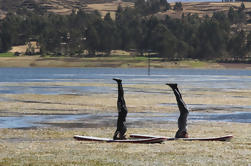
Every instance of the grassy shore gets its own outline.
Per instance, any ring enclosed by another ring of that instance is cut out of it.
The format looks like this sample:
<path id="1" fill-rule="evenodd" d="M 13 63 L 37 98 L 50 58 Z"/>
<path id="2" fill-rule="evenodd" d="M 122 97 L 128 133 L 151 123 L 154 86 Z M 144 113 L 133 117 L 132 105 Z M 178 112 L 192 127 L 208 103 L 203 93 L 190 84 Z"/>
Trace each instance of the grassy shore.
<path id="1" fill-rule="evenodd" d="M 103 67 L 132 68 L 139 67 L 144 68 L 148 67 L 148 57 L 139 57 L 123 55 L 119 56 L 101 57 L 87 57 L 83 58 L 73 57 L 49 57 L 31 56 L 27 56 L 15 57 L 11 54 L 2 54 L 0 57 L 0 67 Z M 238 64 L 231 63 L 225 64 L 227 63 L 220 63 L 200 61 L 195 60 L 177 61 L 166 61 L 161 58 L 151 58 L 150 64 L 152 68 L 201 68 L 205 69 L 210 68 L 214 69 L 217 68 L 234 68 L 247 69 L 251 69 L 251 64 L 246 64 L 236 63 Z"/>
<path id="2" fill-rule="evenodd" d="M 197 121 L 199 122 L 188 122 L 188 129 L 190 137 L 202 137 L 213 136 L 234 135 L 234 138 L 229 142 L 201 142 L 171 141 L 160 144 L 128 144 L 110 143 L 78 142 L 73 139 L 73 135 L 77 134 L 111 138 L 115 129 L 116 124 L 111 127 L 88 127 L 82 128 L 76 126 L 72 128 L 71 123 L 84 123 L 80 120 L 76 121 L 66 120 L 60 123 L 68 124 L 68 128 L 51 126 L 26 129 L 0 129 L 0 165 L 62 165 L 110 166 L 125 165 L 139 166 L 154 165 L 201 165 L 205 166 L 212 165 L 244 165 L 248 166 L 251 162 L 250 156 L 251 152 L 251 124 L 247 123 L 232 123 Z M 0 116 L 44 115 L 80 114 L 115 113 L 117 95 L 113 93 L 109 94 L 57 95 L 21 94 L 1 94 L 0 109 L 1 107 Z M 129 113 L 138 113 L 157 112 L 162 113 L 178 111 L 176 106 L 165 106 L 160 103 L 175 103 L 175 98 L 170 90 L 160 85 L 132 85 L 130 84 L 123 87 L 128 91 L 132 88 L 137 91 L 143 91 L 147 93 L 126 93 L 125 98 L 127 102 Z M 198 89 L 195 91 L 184 86 L 181 86 L 185 102 L 191 104 L 203 104 L 234 105 L 244 106 L 249 104 L 251 92 L 244 89 L 225 91 Z M 129 127 L 127 134 L 137 133 L 170 136 L 174 136 L 177 129 L 177 124 L 173 122 L 162 124 L 151 124 L 134 127 Z M 61 86 L 95 86 L 108 87 L 113 86 L 116 90 L 116 85 L 112 84 L 92 83 L 76 83 L 72 82 L 40 83 L 20 83 L 19 86 Z M 16 86 L 16 83 L 3 83 L 2 86 Z M 229 110 L 218 110 L 228 112 Z M 217 110 L 206 110 L 212 112 Z M 166 93 L 161 93 L 165 89 Z"/>
<path id="3" fill-rule="evenodd" d="M 229 142 L 199 142 L 171 141 L 160 144 L 130 144 L 108 143 L 80 142 L 73 140 L 72 135 L 77 134 L 105 137 L 111 137 L 115 128 L 85 128 L 73 129 L 51 128 L 45 128 L 25 130 L 7 129 L 0 129 L 1 138 L 0 143 L 0 165 L 6 166 L 7 165 L 74 165 L 101 166 L 105 165 L 109 166 L 126 165 L 138 166 L 153 165 L 203 165 L 207 166 L 224 165 L 248 165 L 251 161 L 250 157 L 251 145 L 251 128 L 250 124 L 227 123 L 213 123 L 205 122 L 190 125 L 189 130 L 191 136 L 212 136 L 230 134 L 236 136 Z M 132 128 L 128 130 L 128 134 L 134 133 L 153 134 L 168 136 L 173 136 L 177 126 L 169 125 L 162 129 L 156 128 Z"/>
<path id="4" fill-rule="evenodd" d="M 6 53 L 0 53 L 0 58 L 3 57 L 14 57 L 14 53 L 8 52 Z"/>

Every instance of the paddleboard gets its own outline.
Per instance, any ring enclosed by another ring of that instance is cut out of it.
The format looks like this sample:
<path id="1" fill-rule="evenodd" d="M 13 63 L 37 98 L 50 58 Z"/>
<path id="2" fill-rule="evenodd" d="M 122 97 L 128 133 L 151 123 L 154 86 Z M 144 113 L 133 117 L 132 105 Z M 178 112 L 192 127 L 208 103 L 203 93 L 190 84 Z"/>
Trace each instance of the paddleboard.
<path id="1" fill-rule="evenodd" d="M 234 137 L 231 135 L 229 135 L 217 137 L 213 137 L 199 138 L 179 138 L 167 137 L 159 136 L 147 135 L 135 134 L 131 134 L 130 137 L 133 138 L 142 139 L 157 138 L 164 138 L 167 140 L 165 141 L 177 140 L 192 141 L 229 141 Z"/>
<path id="2" fill-rule="evenodd" d="M 161 143 L 165 141 L 167 139 L 162 137 L 163 138 L 154 137 L 150 138 L 134 139 L 117 140 L 115 140 L 107 138 L 96 137 L 88 136 L 74 135 L 74 137 L 73 138 L 79 141 L 89 141 L 104 142 L 113 143 L 111 142 L 124 143 Z"/>

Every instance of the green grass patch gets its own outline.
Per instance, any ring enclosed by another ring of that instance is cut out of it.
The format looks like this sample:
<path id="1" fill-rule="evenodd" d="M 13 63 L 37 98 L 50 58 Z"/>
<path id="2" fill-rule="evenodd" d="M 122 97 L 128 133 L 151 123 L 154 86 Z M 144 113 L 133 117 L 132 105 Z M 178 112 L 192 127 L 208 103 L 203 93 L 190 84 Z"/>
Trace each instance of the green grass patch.
<path id="1" fill-rule="evenodd" d="M 14 57 L 14 53 L 8 52 L 6 53 L 0 53 L 0 57 Z"/>

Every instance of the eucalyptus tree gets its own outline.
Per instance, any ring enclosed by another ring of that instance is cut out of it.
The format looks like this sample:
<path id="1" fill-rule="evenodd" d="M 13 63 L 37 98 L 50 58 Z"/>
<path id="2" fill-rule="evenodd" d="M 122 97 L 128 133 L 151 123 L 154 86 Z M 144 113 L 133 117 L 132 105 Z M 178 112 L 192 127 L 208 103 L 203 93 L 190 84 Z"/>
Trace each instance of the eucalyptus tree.
<path id="1" fill-rule="evenodd" d="M 174 59 L 175 57 L 176 52 L 177 48 L 177 40 L 176 38 L 164 24 L 159 23 L 159 24 L 155 26 L 151 34 L 151 38 L 150 42 L 151 46 L 151 49 L 159 53 L 161 57 L 169 59 Z"/>
<path id="2" fill-rule="evenodd" d="M 247 50 L 246 47 L 247 49 L 246 39 L 247 41 L 246 35 L 244 31 L 239 31 L 241 32 L 237 32 L 233 34 L 228 43 L 228 48 L 229 52 L 234 60 L 239 60 L 244 58 Z"/>

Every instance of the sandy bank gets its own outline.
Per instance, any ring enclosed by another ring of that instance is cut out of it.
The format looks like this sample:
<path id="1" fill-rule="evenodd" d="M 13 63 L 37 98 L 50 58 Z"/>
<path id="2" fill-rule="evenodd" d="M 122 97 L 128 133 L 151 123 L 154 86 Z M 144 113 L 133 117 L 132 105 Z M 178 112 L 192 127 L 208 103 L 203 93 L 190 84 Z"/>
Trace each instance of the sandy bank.
<path id="1" fill-rule="evenodd" d="M 97 57 L 81 58 L 73 57 L 75 58 L 69 57 L 52 57 L 46 58 L 48 57 L 32 56 L 25 56 L 21 57 L 0 57 L 0 67 L 107 67 L 130 68 L 135 68 L 139 67 L 144 68 L 148 67 L 148 62 L 147 58 L 143 57 L 131 57 L 127 56 L 117 57 Z M 176 61 L 178 62 L 163 61 L 160 59 L 153 58 L 155 59 L 151 59 L 151 67 L 154 68 L 203 68 L 208 69 L 212 68 L 213 69 L 217 68 L 235 69 L 246 69 L 251 70 L 251 64 L 233 63 L 219 63 L 199 61 Z"/>

